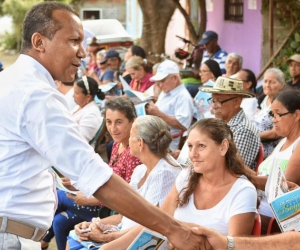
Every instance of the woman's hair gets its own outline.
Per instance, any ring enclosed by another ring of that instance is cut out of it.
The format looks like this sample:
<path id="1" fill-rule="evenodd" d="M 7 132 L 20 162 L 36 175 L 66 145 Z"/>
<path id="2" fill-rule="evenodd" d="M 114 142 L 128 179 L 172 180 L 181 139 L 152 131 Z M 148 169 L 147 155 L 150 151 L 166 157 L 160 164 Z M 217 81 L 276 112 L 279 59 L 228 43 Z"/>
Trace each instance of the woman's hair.
<path id="1" fill-rule="evenodd" d="M 273 102 L 276 100 L 282 104 L 288 111 L 292 113 L 296 111 L 296 110 L 300 110 L 300 91 L 296 89 L 286 89 L 288 90 L 284 90 L 278 93 L 277 97 L 276 95 L 275 97 L 272 102 Z"/>
<path id="2" fill-rule="evenodd" d="M 96 81 L 91 77 L 85 76 L 87 80 L 89 90 L 89 94 L 87 88 L 85 85 L 83 78 L 76 79 L 74 83 L 79 87 L 82 89 L 82 93 L 85 95 L 91 94 L 90 95 L 94 98 L 96 94 L 97 96 L 100 100 L 104 100 L 105 96 L 105 95 L 98 87 L 98 85 Z"/>
<path id="3" fill-rule="evenodd" d="M 240 69 L 242 66 L 243 60 L 242 56 L 236 53 L 229 53 L 227 56 L 226 60 L 226 64 L 230 58 L 233 58 L 238 59 L 239 67 Z"/>
<path id="4" fill-rule="evenodd" d="M 246 80 L 251 82 L 252 84 L 251 83 L 251 88 L 255 94 L 256 92 L 257 81 L 255 75 L 251 70 L 247 69 L 242 69 L 239 71 L 243 71 L 247 74 L 247 78 Z"/>
<path id="5" fill-rule="evenodd" d="M 105 105 L 105 113 L 106 115 L 106 111 L 109 110 L 115 111 L 115 110 L 119 111 L 125 115 L 125 116 L 130 122 L 134 120 L 137 116 L 135 108 L 133 102 L 129 99 L 125 97 L 117 97 L 119 98 L 112 99 L 107 101 Z"/>
<path id="6" fill-rule="evenodd" d="M 266 70 L 264 74 L 264 77 L 267 73 L 271 73 L 275 74 L 276 78 L 276 80 L 280 83 L 285 83 L 284 73 L 279 69 L 277 68 L 270 68 Z"/>
<path id="7" fill-rule="evenodd" d="M 204 64 L 206 64 L 210 71 L 211 71 L 215 78 L 216 79 L 220 76 L 222 76 L 222 72 L 219 65 L 215 60 L 209 59 L 205 61 Z"/>
<path id="8" fill-rule="evenodd" d="M 234 141 L 232 132 L 227 124 L 223 120 L 214 118 L 209 118 L 207 119 L 203 119 L 197 122 L 190 127 L 189 133 L 195 129 L 203 134 L 207 135 L 211 139 L 218 145 L 222 144 L 223 140 L 227 140 L 229 144 L 228 149 L 225 155 L 225 167 L 228 172 L 235 176 L 244 175 L 251 181 L 250 176 L 246 172 L 243 160 L 242 159 L 239 154 Z M 196 186 L 202 174 L 194 172 L 192 167 L 189 178 L 188 186 L 181 190 L 178 197 L 178 203 L 180 207 L 181 207 L 187 204 L 189 200 L 189 198 L 193 193 Z"/>
<path id="9" fill-rule="evenodd" d="M 144 59 L 146 59 L 146 53 L 142 47 L 136 45 L 132 45 L 134 46 L 131 46 L 130 51 L 131 49 L 132 56 L 138 56 Z"/>
<path id="10" fill-rule="evenodd" d="M 134 123 L 135 123 L 137 130 L 137 138 L 142 138 L 152 153 L 160 157 L 165 159 L 169 151 L 169 146 L 172 140 L 172 138 L 168 124 L 160 118 L 156 116 L 149 115 L 145 115 L 137 118 Z"/>
<path id="11" fill-rule="evenodd" d="M 133 56 L 127 61 L 125 67 L 126 69 L 131 68 L 135 69 L 133 70 L 137 70 L 140 69 L 141 67 L 147 72 L 152 72 L 152 65 L 148 64 L 146 60 L 138 56 Z"/>

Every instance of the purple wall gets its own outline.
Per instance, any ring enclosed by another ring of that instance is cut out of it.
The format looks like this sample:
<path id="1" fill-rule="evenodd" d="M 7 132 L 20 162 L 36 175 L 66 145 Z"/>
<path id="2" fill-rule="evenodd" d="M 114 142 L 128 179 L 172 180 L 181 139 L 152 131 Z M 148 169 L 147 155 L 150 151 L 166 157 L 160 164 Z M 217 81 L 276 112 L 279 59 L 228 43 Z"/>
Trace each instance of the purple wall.
<path id="1" fill-rule="evenodd" d="M 207 30 L 213 30 L 218 33 L 219 37 L 219 42 L 220 47 L 229 53 L 234 52 L 240 54 L 243 58 L 243 68 L 247 68 L 253 71 L 256 75 L 260 72 L 261 66 L 262 31 L 261 0 L 257 0 L 257 10 L 252 10 L 248 9 L 248 1 L 244 1 L 244 23 L 239 23 L 228 21 L 224 21 L 224 0 L 213 1 L 213 12 L 207 12 Z"/>

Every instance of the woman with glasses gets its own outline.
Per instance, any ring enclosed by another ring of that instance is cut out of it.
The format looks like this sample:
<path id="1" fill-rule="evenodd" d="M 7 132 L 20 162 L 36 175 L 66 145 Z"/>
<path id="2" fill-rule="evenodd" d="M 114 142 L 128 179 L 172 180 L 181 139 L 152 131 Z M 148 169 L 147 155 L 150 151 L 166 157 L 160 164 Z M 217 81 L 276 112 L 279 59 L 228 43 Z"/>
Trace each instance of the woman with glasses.
<path id="1" fill-rule="evenodd" d="M 274 164 L 274 161 L 280 163 L 281 169 L 285 172 L 285 176 L 288 181 L 293 182 L 300 186 L 300 173 L 299 169 L 300 155 L 300 144 L 298 143 L 300 140 L 300 90 L 284 90 L 275 97 L 272 100 L 270 116 L 277 134 L 283 138 L 274 149 L 271 155 L 260 164 L 258 171 L 258 176 L 254 177 L 259 190 L 265 190 L 266 181 Z M 262 218 L 262 228 L 264 233 L 266 233 L 269 221 L 273 214 L 265 196 L 262 192 L 263 197 L 259 208 L 259 212 Z"/>
<path id="2" fill-rule="evenodd" d="M 285 84 L 284 76 L 283 72 L 279 69 L 275 68 L 271 68 L 266 71 L 264 75 L 263 86 L 263 91 L 266 96 L 265 97 L 258 107 L 252 121 L 260 133 L 260 137 L 264 147 L 264 156 L 265 158 L 273 151 L 274 147 L 278 144 L 280 136 L 278 136 L 273 126 L 272 119 L 269 115 L 271 108 L 271 104 L 275 96 L 284 88 Z"/>
<path id="3" fill-rule="evenodd" d="M 136 112 L 133 103 L 127 98 L 118 98 L 107 101 L 105 108 L 105 121 L 107 129 L 114 141 L 111 158 L 109 164 L 109 165 L 113 170 L 113 172 L 123 178 L 126 182 L 130 182 L 133 171 L 142 162 L 130 153 L 129 140 L 131 127 L 136 117 Z M 47 247 L 51 239 L 55 236 L 58 249 L 65 249 L 68 235 L 75 225 L 83 221 L 89 221 L 94 217 L 98 216 L 99 213 L 107 216 L 109 213 L 97 199 L 93 197 L 89 198 L 85 197 L 79 190 L 76 196 L 69 195 L 59 189 L 57 192 L 58 200 L 58 205 L 51 229 L 42 242 L 42 246 Z M 82 91 L 94 93 L 89 83 L 90 89 L 89 91 L 85 82 L 81 80 L 80 81 L 76 81 L 74 89 L 74 98 L 79 105 L 78 112 L 82 109 L 89 99 L 85 99 L 79 92 Z M 64 182 L 69 189 L 77 190 L 72 186 L 70 185 L 70 181 L 64 178 Z M 96 87 L 98 85 L 92 78 L 88 77 L 89 82 L 93 82 Z M 76 97 L 77 89 L 78 91 L 78 97 Z M 98 106 L 95 104 L 99 112 L 100 113 Z"/>
<path id="4" fill-rule="evenodd" d="M 143 164 L 136 167 L 133 173 L 130 184 L 132 188 L 152 204 L 160 207 L 163 203 L 175 182 L 177 176 L 180 172 L 181 168 L 168 154 L 170 145 L 172 138 L 168 125 L 160 118 L 156 116 L 146 115 L 137 118 L 134 122 L 131 129 L 129 142 L 131 154 L 138 158 Z M 124 235 L 130 231 L 132 227 L 139 224 L 119 214 L 102 219 L 95 219 L 91 222 L 87 222 L 81 223 L 75 226 L 75 232 L 71 231 L 68 241 L 70 249 L 86 249 L 87 246 L 92 245 L 90 241 L 106 243 L 114 240 Z M 84 241 L 80 244 L 73 239 Z M 86 228 L 90 228 L 90 232 L 84 232 Z M 137 207 L 137 212 L 141 212 Z M 94 246 L 98 245 L 94 242 Z M 113 246 L 111 249 L 115 249 Z"/>

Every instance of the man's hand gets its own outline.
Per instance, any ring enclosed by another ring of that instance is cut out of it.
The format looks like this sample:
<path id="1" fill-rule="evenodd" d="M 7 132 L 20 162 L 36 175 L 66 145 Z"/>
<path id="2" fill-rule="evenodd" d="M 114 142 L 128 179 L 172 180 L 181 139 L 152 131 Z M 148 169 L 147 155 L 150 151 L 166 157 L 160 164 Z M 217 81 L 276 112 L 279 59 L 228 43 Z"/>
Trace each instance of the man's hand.
<path id="1" fill-rule="evenodd" d="M 200 237 L 206 237 L 205 247 L 204 248 L 200 248 L 198 249 L 217 250 L 222 250 L 227 249 L 227 246 L 228 244 L 226 236 L 224 236 L 213 230 L 205 228 L 205 227 L 198 226 L 192 228 L 193 233 L 197 234 L 199 238 Z"/>
<path id="2" fill-rule="evenodd" d="M 146 110 L 147 114 L 158 116 L 159 116 L 160 112 L 158 108 L 154 103 L 153 101 L 149 101 L 151 102 L 147 105 L 146 106 Z"/>
<path id="3" fill-rule="evenodd" d="M 184 250 L 209 250 L 210 248 L 205 236 L 200 235 L 200 236 L 196 234 L 191 231 L 191 226 L 186 224 L 182 223 L 180 228 L 176 230 L 171 232 L 171 235 L 167 236 L 170 243 L 169 245 L 169 249 Z M 226 248 L 222 249 L 223 250 Z"/>

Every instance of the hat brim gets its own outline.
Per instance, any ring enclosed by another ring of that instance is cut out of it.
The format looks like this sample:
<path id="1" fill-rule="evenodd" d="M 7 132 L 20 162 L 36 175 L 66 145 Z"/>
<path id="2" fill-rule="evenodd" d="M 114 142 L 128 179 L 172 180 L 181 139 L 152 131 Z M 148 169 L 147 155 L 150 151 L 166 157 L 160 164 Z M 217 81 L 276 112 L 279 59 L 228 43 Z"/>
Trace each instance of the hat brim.
<path id="1" fill-rule="evenodd" d="M 213 38 L 204 38 L 206 39 L 202 39 L 199 43 L 199 45 L 205 45 L 211 41 L 215 39 Z"/>
<path id="2" fill-rule="evenodd" d="M 100 63 L 101 64 L 105 64 L 107 62 L 108 58 L 104 58 Z"/>
<path id="3" fill-rule="evenodd" d="M 229 91 L 223 90 L 221 90 L 213 87 L 207 86 L 199 87 L 199 90 L 205 92 L 210 93 L 223 94 L 227 94 L 240 95 L 244 97 L 249 98 L 255 97 L 255 94 L 251 92 L 245 91 L 235 91 L 227 90 Z"/>
<path id="4" fill-rule="evenodd" d="M 158 73 L 156 74 L 150 78 L 150 80 L 151 82 L 160 81 L 167 77 L 168 75 L 169 74 Z"/>

